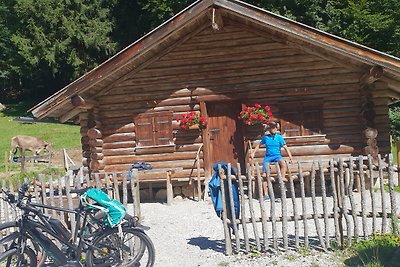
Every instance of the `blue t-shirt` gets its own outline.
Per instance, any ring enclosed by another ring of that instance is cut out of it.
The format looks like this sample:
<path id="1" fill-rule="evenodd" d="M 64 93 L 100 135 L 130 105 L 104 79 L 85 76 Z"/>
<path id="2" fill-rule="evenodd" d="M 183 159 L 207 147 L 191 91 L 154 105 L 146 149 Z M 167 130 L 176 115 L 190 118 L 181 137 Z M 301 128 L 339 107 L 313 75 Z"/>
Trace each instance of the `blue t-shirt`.
<path id="1" fill-rule="evenodd" d="M 266 135 L 264 135 L 260 143 L 260 145 L 265 145 L 266 147 L 266 155 L 264 156 L 276 156 L 281 155 L 281 147 L 282 147 L 287 144 L 286 143 L 283 138 L 280 134 L 276 133 L 275 135 L 270 135 L 272 134 Z"/>

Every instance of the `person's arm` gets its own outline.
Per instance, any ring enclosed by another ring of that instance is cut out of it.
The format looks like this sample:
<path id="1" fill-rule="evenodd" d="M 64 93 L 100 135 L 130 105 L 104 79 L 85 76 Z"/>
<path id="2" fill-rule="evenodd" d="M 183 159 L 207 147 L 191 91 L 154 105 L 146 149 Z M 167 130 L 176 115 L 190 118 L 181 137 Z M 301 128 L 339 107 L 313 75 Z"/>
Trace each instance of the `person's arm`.
<path id="1" fill-rule="evenodd" d="M 293 163 L 293 160 L 292 155 L 290 151 L 290 150 L 286 144 L 282 147 L 286 150 L 286 151 L 289 157 L 290 161 L 290 163 Z"/>

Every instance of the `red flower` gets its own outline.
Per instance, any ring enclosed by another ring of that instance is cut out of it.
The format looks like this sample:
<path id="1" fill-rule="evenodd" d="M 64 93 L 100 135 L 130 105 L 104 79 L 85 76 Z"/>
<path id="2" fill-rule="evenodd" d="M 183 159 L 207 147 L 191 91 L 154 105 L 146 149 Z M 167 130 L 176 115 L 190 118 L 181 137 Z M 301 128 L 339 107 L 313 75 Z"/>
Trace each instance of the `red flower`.
<path id="1" fill-rule="evenodd" d="M 267 121 L 272 117 L 272 113 L 270 109 L 270 106 L 266 106 L 263 108 L 259 103 L 255 103 L 253 107 L 243 106 L 243 107 L 239 114 L 238 118 L 243 120 L 244 123 L 248 125 L 252 125 L 266 122 Z"/>
<path id="2" fill-rule="evenodd" d="M 193 125 L 198 124 L 201 129 L 205 128 L 207 125 L 208 124 L 206 119 L 204 118 L 206 117 L 202 117 L 196 112 L 192 111 L 181 115 L 175 120 L 180 123 L 179 125 L 181 129 L 189 129 L 189 127 Z"/>

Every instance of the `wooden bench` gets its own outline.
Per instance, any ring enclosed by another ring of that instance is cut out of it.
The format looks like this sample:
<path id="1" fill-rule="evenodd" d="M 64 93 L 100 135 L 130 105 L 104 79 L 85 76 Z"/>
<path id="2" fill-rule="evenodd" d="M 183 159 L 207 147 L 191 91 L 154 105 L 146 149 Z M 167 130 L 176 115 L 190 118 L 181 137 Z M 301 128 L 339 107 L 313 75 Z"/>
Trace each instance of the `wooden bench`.
<path id="1" fill-rule="evenodd" d="M 163 174 L 166 180 L 167 199 L 167 203 L 169 206 L 172 202 L 173 198 L 173 193 L 172 178 L 176 171 L 184 170 L 182 169 L 184 168 L 180 167 L 178 168 L 167 168 L 159 169 L 145 170 L 141 170 L 133 169 L 132 171 L 132 175 L 136 175 L 138 182 L 142 181 L 153 182 L 161 181 L 164 179 L 153 179 L 155 178 L 148 179 L 144 179 L 143 175 L 148 174 Z"/>

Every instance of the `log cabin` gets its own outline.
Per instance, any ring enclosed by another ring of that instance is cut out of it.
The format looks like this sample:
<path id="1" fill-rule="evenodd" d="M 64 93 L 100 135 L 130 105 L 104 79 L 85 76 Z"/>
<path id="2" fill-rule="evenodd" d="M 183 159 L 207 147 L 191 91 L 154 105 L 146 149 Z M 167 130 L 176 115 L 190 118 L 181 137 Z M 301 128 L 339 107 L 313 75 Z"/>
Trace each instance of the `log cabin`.
<path id="1" fill-rule="evenodd" d="M 164 171 L 174 170 L 172 179 L 184 183 L 197 176 L 206 181 L 212 174 L 212 164 L 219 161 L 243 164 L 242 172 L 248 159 L 248 150 L 259 140 L 263 127 L 246 125 L 237 118 L 243 106 L 257 103 L 270 106 L 295 159 L 327 158 L 335 156 L 386 153 L 390 151 L 388 111 L 388 101 L 400 98 L 400 59 L 316 29 L 237 0 L 202 0 L 194 3 L 114 56 L 31 109 L 36 118 L 54 117 L 63 122 L 72 120 L 80 125 L 83 161 L 87 171 L 97 173 L 129 170 L 132 163 L 141 161 L 151 163 L 154 171 L 139 176 L 141 182 L 154 182 L 167 180 Z M 208 128 L 181 130 L 177 121 L 178 116 L 193 110 L 208 119 Z M 264 152 L 260 150 L 257 156 L 260 162 Z"/>

